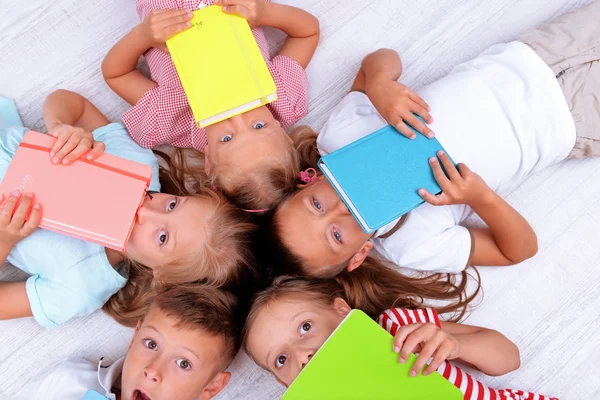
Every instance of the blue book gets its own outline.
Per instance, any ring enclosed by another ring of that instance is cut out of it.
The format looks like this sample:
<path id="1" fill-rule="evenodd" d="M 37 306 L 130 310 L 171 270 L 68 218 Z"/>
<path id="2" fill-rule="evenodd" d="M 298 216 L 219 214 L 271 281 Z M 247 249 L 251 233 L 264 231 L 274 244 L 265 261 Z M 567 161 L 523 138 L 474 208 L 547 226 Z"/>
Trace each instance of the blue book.
<path id="1" fill-rule="evenodd" d="M 429 139 L 417 132 L 416 138 L 411 140 L 402 135 L 393 126 L 389 125 L 325 156 L 319 162 L 319 167 L 345 203 L 365 233 L 371 233 L 400 217 L 424 202 L 418 192 L 421 187 L 434 194 L 439 194 L 441 190 L 432 173 L 428 160 L 443 148 L 437 139 Z"/>

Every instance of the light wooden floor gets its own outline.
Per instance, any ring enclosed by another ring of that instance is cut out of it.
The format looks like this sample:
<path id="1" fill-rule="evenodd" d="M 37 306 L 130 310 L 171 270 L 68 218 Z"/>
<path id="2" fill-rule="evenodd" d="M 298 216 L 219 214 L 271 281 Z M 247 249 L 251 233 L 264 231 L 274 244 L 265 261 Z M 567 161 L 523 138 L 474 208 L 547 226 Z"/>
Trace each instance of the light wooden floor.
<path id="1" fill-rule="evenodd" d="M 488 385 L 536 391 L 569 400 L 600 400 L 600 375 L 596 368 L 600 350 L 600 159 L 580 162 L 564 162 L 532 177 L 506 198 L 532 223 L 539 237 L 540 251 L 534 259 L 515 267 L 481 269 L 486 296 L 467 321 L 500 330 L 517 343 L 521 350 L 522 367 L 519 371 L 497 378 L 482 377 Z M 528 28 L 590 1 L 584 0 L 285 0 L 289 4 L 304 7 L 319 17 L 322 29 L 322 43 L 309 69 L 311 112 L 304 122 L 320 127 L 331 109 L 345 94 L 363 56 L 378 47 L 390 47 L 400 52 L 404 63 L 403 83 L 417 87 L 444 76 L 455 65 L 475 56 L 494 43 L 511 40 Z M 99 71 L 101 60 L 112 44 L 137 22 L 133 0 L 77 1 L 3 0 L 0 21 L 0 94 L 16 99 L 24 122 L 31 128 L 43 129 L 41 107 L 44 97 L 59 87 L 75 90 L 88 97 L 113 120 L 118 120 L 127 107 L 104 84 Z M 0 398 L 10 398 L 33 375 L 67 356 L 81 356 L 94 361 L 103 356 L 111 361 L 125 353 L 131 333 L 99 312 L 87 318 L 71 322 L 52 331 L 45 331 L 30 319 L 0 322 Z M 231 368 L 233 379 L 219 399 L 276 399 L 283 391 L 269 375 L 260 370 L 244 355 L 240 355 Z M 0 280 L 24 279 L 24 275 L 10 267 L 4 267 L 0 274 Z"/>

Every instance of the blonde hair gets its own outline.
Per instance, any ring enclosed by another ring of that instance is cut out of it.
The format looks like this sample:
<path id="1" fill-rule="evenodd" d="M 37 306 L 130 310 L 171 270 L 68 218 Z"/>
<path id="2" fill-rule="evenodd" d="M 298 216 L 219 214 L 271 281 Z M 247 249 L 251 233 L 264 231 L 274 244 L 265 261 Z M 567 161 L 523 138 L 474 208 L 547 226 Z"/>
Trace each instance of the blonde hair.
<path id="1" fill-rule="evenodd" d="M 214 205 L 213 211 L 206 219 L 209 234 L 205 235 L 206 239 L 200 242 L 195 252 L 189 257 L 178 259 L 168 265 L 164 265 L 152 270 L 130 259 L 124 260 L 129 268 L 129 279 L 125 286 L 110 298 L 102 309 L 121 324 L 133 327 L 143 314 L 159 289 L 166 285 L 173 285 L 201 281 L 213 286 L 233 288 L 237 287 L 249 279 L 254 279 L 256 272 L 251 249 L 252 237 L 256 227 L 247 213 L 231 204 L 219 193 L 201 186 L 192 186 L 197 192 L 193 194 L 190 193 L 184 160 L 180 159 L 181 165 L 175 162 L 163 152 L 155 151 L 169 167 L 160 169 L 160 178 L 163 190 L 175 195 L 208 198 Z"/>

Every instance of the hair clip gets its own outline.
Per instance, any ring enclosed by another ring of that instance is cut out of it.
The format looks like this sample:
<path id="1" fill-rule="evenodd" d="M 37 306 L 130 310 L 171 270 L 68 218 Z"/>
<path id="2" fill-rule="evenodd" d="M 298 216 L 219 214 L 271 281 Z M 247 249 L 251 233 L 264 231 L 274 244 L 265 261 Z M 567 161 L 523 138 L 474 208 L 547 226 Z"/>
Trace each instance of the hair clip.
<path id="1" fill-rule="evenodd" d="M 248 209 L 241 209 L 244 211 L 250 213 L 260 213 L 265 212 L 269 210 L 270 209 L 266 208 L 264 209 L 258 209 L 254 210 Z"/>
<path id="2" fill-rule="evenodd" d="M 317 179 L 317 173 L 315 169 L 313 168 L 309 168 L 304 171 L 300 171 L 300 179 L 303 183 L 307 184 L 312 182 Z"/>

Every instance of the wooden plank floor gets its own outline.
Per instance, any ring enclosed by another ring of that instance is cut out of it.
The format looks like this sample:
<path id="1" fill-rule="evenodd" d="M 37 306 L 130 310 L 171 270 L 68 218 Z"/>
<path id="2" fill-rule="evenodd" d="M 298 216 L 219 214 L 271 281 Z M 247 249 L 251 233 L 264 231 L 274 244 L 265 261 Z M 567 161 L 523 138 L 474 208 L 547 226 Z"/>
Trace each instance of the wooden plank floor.
<path id="1" fill-rule="evenodd" d="M 595 368 L 600 350 L 600 159 L 579 162 L 564 162 L 533 176 L 506 198 L 533 224 L 539 238 L 540 251 L 536 257 L 514 268 L 481 268 L 485 293 L 480 305 L 469 317 L 468 322 L 501 330 L 520 346 L 522 366 L 519 371 L 500 377 L 480 377 L 491 386 L 530 390 L 570 400 L 600 400 L 600 376 Z M 404 65 L 403 83 L 416 87 L 442 77 L 457 64 L 475 56 L 494 43 L 512 40 L 528 28 L 589 2 L 585 0 L 325 0 L 286 0 L 285 3 L 304 7 L 320 18 L 323 40 L 308 71 L 311 82 L 310 97 L 310 115 L 303 121 L 319 129 L 329 112 L 345 94 L 363 56 L 378 47 L 389 47 L 401 52 Z M 132 0 L 77 1 L 73 0 L 40 1 L 3 0 L 0 21 L 0 94 L 16 99 L 25 124 L 34 129 L 43 129 L 41 106 L 46 95 L 56 88 L 67 88 L 84 94 L 113 120 L 118 120 L 127 106 L 110 91 L 101 78 L 100 63 L 109 48 L 138 21 Z M 30 319 L 0 322 L 0 398 L 11 398 L 29 378 L 65 357 L 78 356 L 96 360 L 102 356 L 112 361 L 125 353 L 131 334 L 98 311 L 90 317 L 74 321 L 51 331 L 44 330 Z M 272 378 L 253 364 L 245 354 L 240 354 L 231 367 L 233 379 L 219 399 L 277 399 L 283 390 Z M 6 265 L 0 272 L 0 280 L 24 279 L 26 275 Z M 273 34 L 273 43 L 280 41 L 280 35 Z"/>

